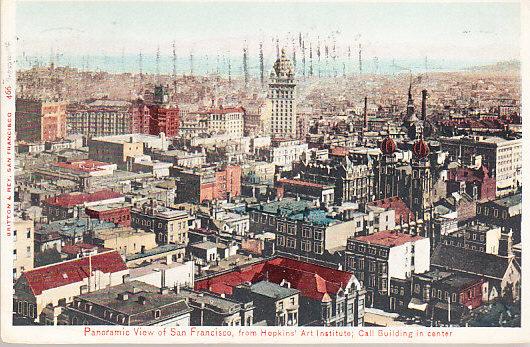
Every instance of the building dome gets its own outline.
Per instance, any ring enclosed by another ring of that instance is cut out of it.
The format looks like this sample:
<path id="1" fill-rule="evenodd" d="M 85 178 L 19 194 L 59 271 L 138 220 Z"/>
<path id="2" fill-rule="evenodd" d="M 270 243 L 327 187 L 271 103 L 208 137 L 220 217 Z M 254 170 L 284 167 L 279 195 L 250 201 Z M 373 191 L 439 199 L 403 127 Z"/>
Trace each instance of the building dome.
<path id="1" fill-rule="evenodd" d="M 416 157 L 420 159 L 427 157 L 430 151 L 430 149 L 428 143 L 422 139 L 421 139 L 414 143 L 413 148 L 413 152 Z"/>
<path id="2" fill-rule="evenodd" d="M 280 57 L 278 58 L 274 64 L 273 69 L 276 76 L 282 78 L 288 77 L 289 78 L 293 77 L 294 73 L 294 69 L 292 64 L 291 63 L 291 62 L 287 57 L 284 49 L 282 49 Z"/>
<path id="3" fill-rule="evenodd" d="M 380 148 L 383 154 L 386 155 L 390 155 L 394 153 L 396 149 L 396 144 L 392 138 L 388 137 L 386 137 L 382 142 L 380 146 Z"/>

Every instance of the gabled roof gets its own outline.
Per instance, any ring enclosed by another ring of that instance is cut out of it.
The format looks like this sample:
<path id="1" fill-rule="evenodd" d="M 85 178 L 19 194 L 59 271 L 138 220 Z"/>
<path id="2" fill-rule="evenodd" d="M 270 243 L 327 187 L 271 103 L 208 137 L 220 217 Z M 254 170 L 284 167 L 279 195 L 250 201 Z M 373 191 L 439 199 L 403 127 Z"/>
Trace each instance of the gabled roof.
<path id="1" fill-rule="evenodd" d="M 503 278 L 511 262 L 510 258 L 462 248 L 448 245 L 440 244 L 435 249 L 431 258 L 431 265 L 440 268 L 444 268 L 465 273 L 474 274 L 499 280 Z"/>
<path id="2" fill-rule="evenodd" d="M 300 295 L 313 300 L 322 301 L 330 301 L 332 295 L 336 295 L 341 288 L 345 288 L 355 277 L 352 273 L 283 257 L 278 257 L 273 259 L 255 264 L 216 276 L 196 281 L 195 286 L 195 290 L 208 290 L 220 294 L 232 294 L 233 287 L 245 282 L 255 283 L 263 281 L 268 281 L 273 283 L 280 284 L 285 281 L 290 283 L 290 287 L 300 291 Z"/>
<path id="3" fill-rule="evenodd" d="M 43 291 L 82 281 L 89 276 L 89 257 L 93 271 L 100 271 L 104 273 L 112 273 L 127 270 L 127 266 L 117 251 L 110 251 L 87 257 L 67 261 L 47 266 L 40 267 L 24 272 L 21 276 L 19 280 L 24 279 L 27 281 L 29 287 L 34 295 L 40 295 Z"/>
<path id="4" fill-rule="evenodd" d="M 415 216 L 414 214 L 403 200 L 399 197 L 395 196 L 396 197 L 391 197 L 384 199 L 372 201 L 367 205 L 371 206 L 380 207 L 386 209 L 393 209 L 395 212 L 395 221 L 398 225 L 401 221 L 406 224 L 410 218 L 410 220 L 415 220 Z"/>

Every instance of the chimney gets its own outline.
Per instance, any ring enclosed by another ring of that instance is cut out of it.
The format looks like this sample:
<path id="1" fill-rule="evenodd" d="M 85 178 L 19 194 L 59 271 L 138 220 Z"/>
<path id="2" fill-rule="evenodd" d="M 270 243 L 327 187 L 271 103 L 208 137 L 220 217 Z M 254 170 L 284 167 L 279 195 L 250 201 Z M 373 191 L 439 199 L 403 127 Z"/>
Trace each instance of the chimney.
<path id="1" fill-rule="evenodd" d="M 425 90 L 422 90 L 422 103 L 421 114 L 421 118 L 424 122 L 426 119 L 427 107 L 426 103 L 427 97 L 427 90 L 423 89 Z"/>
<path id="2" fill-rule="evenodd" d="M 367 107 L 367 97 L 365 97 L 364 100 L 364 112 L 363 117 L 364 121 L 363 126 L 366 130 L 368 128 L 368 124 Z"/>
<path id="3" fill-rule="evenodd" d="M 123 301 L 127 301 L 129 297 L 128 298 L 128 293 L 126 292 L 122 292 L 124 293 L 119 293 L 117 297 L 118 297 L 118 300 Z"/>
<path id="4" fill-rule="evenodd" d="M 177 283 L 175 288 L 176 294 L 180 294 L 180 283 Z"/>
<path id="5" fill-rule="evenodd" d="M 165 269 L 161 269 L 161 288 L 165 288 L 166 284 L 166 271 Z"/>
<path id="6" fill-rule="evenodd" d="M 167 287 L 163 287 L 161 288 L 160 289 L 160 294 L 165 295 L 169 293 L 169 289 Z"/>

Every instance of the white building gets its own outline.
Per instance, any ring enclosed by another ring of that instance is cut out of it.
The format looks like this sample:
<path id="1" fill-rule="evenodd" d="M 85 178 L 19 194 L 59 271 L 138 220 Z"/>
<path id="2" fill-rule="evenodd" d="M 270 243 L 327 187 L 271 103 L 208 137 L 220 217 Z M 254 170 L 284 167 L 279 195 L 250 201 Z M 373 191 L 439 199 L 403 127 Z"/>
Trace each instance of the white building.
<path id="1" fill-rule="evenodd" d="M 507 139 L 496 137 L 472 136 L 473 137 L 444 138 L 440 140 L 443 149 L 449 152 L 451 159 L 461 161 L 463 165 L 473 165 L 474 157 L 478 156 L 482 156 L 482 162 L 490 171 L 496 180 L 497 196 L 502 196 L 512 193 L 517 187 L 521 185 L 522 173 L 522 139 Z"/>
<path id="2" fill-rule="evenodd" d="M 195 279 L 195 270 L 193 261 L 188 261 L 184 263 L 171 262 L 171 257 L 168 257 L 168 260 L 152 262 L 144 266 L 130 269 L 130 276 L 129 278 L 131 281 L 136 280 L 156 286 L 160 288 L 165 287 L 172 289 L 178 286 L 185 287 L 193 287 Z"/>
<path id="3" fill-rule="evenodd" d="M 244 119 L 244 109 L 241 107 L 235 107 L 225 108 L 221 107 L 218 109 L 211 109 L 201 114 L 204 118 L 199 122 L 205 124 L 206 131 L 211 135 L 218 135 L 225 134 L 232 138 L 238 138 L 243 137 Z"/>
<path id="4" fill-rule="evenodd" d="M 294 161 L 300 160 L 302 154 L 308 150 L 308 143 L 302 143 L 298 140 L 285 140 L 276 140 L 272 142 L 272 146 L 268 148 L 262 149 L 259 152 L 262 159 L 268 162 L 279 166 L 283 166 L 286 170 L 290 170 Z"/>
<path id="5" fill-rule="evenodd" d="M 295 138 L 297 129 L 296 92 L 296 85 L 294 79 L 294 69 L 284 50 L 282 49 L 281 55 L 276 61 L 270 75 L 269 91 L 267 96 L 266 109 L 264 113 L 264 121 L 265 127 L 270 129 L 270 132 L 273 138 Z"/>
<path id="6" fill-rule="evenodd" d="M 391 278 L 404 280 L 410 278 L 413 273 L 423 273 L 429 271 L 430 265 L 430 239 L 424 237 L 390 231 L 381 231 L 370 235 L 354 237 L 348 239 L 345 255 L 346 271 L 352 271 L 366 289 L 367 306 L 376 305 L 390 294 L 390 282 Z"/>

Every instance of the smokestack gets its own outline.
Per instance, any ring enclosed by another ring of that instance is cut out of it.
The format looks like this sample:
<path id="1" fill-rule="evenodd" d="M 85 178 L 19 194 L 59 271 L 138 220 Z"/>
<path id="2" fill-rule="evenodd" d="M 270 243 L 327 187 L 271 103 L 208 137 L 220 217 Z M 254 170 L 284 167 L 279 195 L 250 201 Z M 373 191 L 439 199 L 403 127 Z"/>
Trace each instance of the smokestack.
<path id="1" fill-rule="evenodd" d="M 426 120 L 427 107 L 426 103 L 427 95 L 427 90 L 423 89 L 425 90 L 422 90 L 422 103 L 421 114 L 421 118 L 422 120 Z"/>
<path id="2" fill-rule="evenodd" d="M 364 119 L 364 123 L 363 125 L 366 130 L 368 128 L 368 124 L 367 109 L 367 97 L 365 97 L 364 100 L 364 113 L 363 115 Z"/>

